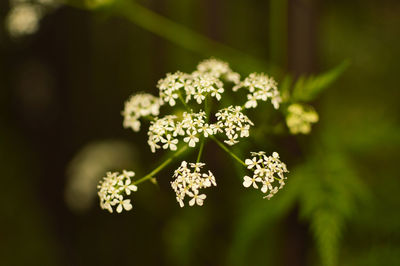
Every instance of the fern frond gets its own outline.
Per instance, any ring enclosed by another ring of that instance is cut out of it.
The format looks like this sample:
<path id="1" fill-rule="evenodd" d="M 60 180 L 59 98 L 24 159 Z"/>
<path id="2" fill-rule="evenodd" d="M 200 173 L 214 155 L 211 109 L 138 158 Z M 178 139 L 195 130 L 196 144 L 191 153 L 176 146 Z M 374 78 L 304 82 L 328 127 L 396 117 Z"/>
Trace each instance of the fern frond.
<path id="1" fill-rule="evenodd" d="M 321 265 L 328 266 L 333 266 L 338 265 L 338 257 L 340 246 L 341 237 L 346 223 L 356 212 L 358 204 L 364 199 L 367 194 L 365 187 L 362 182 L 360 182 L 351 165 L 343 153 L 333 151 L 330 154 L 325 152 L 323 157 L 319 156 L 315 156 L 304 165 L 298 169 L 297 174 L 301 176 L 303 183 L 302 192 L 300 196 L 300 213 L 303 218 L 309 221 L 310 225 L 310 229 L 315 241 L 316 248 L 321 258 Z"/>
<path id="2" fill-rule="evenodd" d="M 298 79 L 295 84 L 292 93 L 292 101 L 297 102 L 297 101 L 308 102 L 314 100 L 321 92 L 332 84 L 345 70 L 349 65 L 349 61 L 345 61 L 340 64 L 334 68 L 326 72 L 316 76 L 311 76 L 307 77 L 303 76 Z"/>

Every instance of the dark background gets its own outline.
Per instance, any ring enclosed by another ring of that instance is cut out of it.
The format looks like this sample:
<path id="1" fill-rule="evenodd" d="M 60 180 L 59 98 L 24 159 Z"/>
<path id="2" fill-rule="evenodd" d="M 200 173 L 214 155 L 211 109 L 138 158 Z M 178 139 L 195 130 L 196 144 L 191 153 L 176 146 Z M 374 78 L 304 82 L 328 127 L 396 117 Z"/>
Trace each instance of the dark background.
<path id="1" fill-rule="evenodd" d="M 399 113 L 400 5 L 399 1 L 334 1 L 290 0 L 286 1 L 192 0 L 137 1 L 140 5 L 230 48 L 207 44 L 201 45 L 185 31 L 166 38 L 153 16 L 138 20 L 136 10 L 117 10 L 112 7 L 91 10 L 65 5 L 49 13 L 42 19 L 37 34 L 12 39 L 3 26 L 0 33 L 0 162 L 1 176 L 0 209 L 0 265 L 400 265 L 400 214 L 398 155 L 400 140 Z M 122 127 L 121 111 L 125 100 L 134 92 L 141 91 L 157 94 L 155 85 L 167 72 L 192 71 L 198 62 L 211 56 L 216 56 L 231 63 L 232 68 L 244 75 L 253 71 L 272 72 L 279 83 L 287 72 L 295 76 L 321 73 L 349 59 L 350 65 L 339 79 L 312 102 L 320 116 L 320 121 L 308 136 L 270 136 L 255 141 L 258 147 L 264 144 L 279 152 L 291 171 L 285 188 L 270 201 L 262 200 L 258 192 L 243 189 L 238 172 L 227 157 L 213 145 L 207 146 L 204 155 L 218 180 L 218 187 L 209 192 L 204 208 L 179 208 L 168 183 L 173 166 L 159 175 L 159 185 L 143 184 L 133 198 L 134 210 L 114 216 L 100 209 L 96 197 L 92 203 L 77 209 L 67 204 L 65 197 L 71 175 L 68 170 L 74 157 L 90 143 L 129 143 L 129 166 L 140 176 L 151 170 L 160 156 L 151 153 L 145 142 L 146 132 L 135 133 Z M 0 24 L 9 12 L 9 2 L 0 1 Z M 140 23 L 150 21 L 151 29 Z"/>

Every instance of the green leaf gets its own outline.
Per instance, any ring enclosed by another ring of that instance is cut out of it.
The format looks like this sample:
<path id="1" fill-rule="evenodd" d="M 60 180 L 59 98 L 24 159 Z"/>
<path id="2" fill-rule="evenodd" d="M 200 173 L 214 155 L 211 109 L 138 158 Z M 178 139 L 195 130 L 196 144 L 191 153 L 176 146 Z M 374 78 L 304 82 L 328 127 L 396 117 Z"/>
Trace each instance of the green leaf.
<path id="1" fill-rule="evenodd" d="M 332 84 L 345 70 L 349 65 L 349 61 L 345 61 L 333 69 L 326 72 L 316 76 L 312 76 L 306 77 L 303 76 L 298 79 L 294 86 L 292 94 L 292 101 L 296 102 L 297 101 L 301 101 L 306 102 L 314 100 L 321 92 Z"/>

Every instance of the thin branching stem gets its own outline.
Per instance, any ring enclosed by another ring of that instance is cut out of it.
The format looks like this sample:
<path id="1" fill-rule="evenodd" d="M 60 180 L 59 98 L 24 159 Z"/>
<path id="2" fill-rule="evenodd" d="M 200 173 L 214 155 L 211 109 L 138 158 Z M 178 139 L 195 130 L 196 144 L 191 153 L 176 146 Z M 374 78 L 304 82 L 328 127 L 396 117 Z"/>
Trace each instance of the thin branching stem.
<path id="1" fill-rule="evenodd" d="M 203 152 L 205 142 L 205 138 L 203 137 L 201 141 L 201 142 L 198 155 L 197 158 L 196 163 L 199 163 Z"/>
<path id="2" fill-rule="evenodd" d="M 247 165 L 243 161 L 221 142 L 216 138 L 214 136 L 210 136 L 219 146 L 220 147 L 231 156 L 237 161 L 243 165 L 247 167 Z"/>
<path id="3" fill-rule="evenodd" d="M 185 101 L 180 90 L 179 91 L 178 95 L 180 100 L 184 106 L 187 111 L 190 112 L 191 112 L 191 110 Z"/>
<path id="4" fill-rule="evenodd" d="M 188 147 L 189 146 L 185 145 L 170 157 L 167 159 L 156 168 L 150 172 L 150 173 L 139 179 L 132 184 L 136 185 L 139 184 L 150 179 L 164 168 L 185 151 L 186 151 Z"/>

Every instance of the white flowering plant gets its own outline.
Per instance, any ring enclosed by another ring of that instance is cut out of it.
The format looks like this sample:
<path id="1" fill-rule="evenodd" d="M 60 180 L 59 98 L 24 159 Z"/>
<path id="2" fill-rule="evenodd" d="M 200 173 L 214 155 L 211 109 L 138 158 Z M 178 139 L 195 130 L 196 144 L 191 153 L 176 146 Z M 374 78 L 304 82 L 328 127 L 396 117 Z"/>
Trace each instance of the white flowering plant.
<path id="1" fill-rule="evenodd" d="M 200 191 L 217 185 L 216 179 L 211 170 L 203 170 L 207 164 L 202 159 L 204 147 L 207 141 L 211 140 L 230 156 L 248 170 L 250 174 L 243 177 L 242 183 L 245 188 L 252 187 L 260 190 L 268 200 L 284 187 L 288 171 L 286 165 L 281 161 L 278 153 L 274 151 L 269 155 L 265 151 L 251 152 L 251 157 L 243 160 L 229 148 L 250 137 L 252 129 L 256 125 L 246 114 L 249 109 L 257 108 L 266 102 L 270 102 L 274 110 L 278 110 L 282 105 L 286 108 L 281 112 L 286 115 L 286 120 L 289 131 L 293 134 L 301 133 L 306 134 L 310 132 L 310 124 L 318 121 L 318 115 L 310 108 L 306 109 L 299 103 L 288 104 L 283 102 L 277 83 L 272 76 L 262 73 L 252 73 L 242 80 L 239 73 L 233 71 L 227 63 L 217 59 L 212 58 L 200 62 L 192 73 L 185 73 L 178 71 L 174 73 L 169 73 L 156 84 L 160 94 L 157 96 L 146 93 L 136 93 L 127 100 L 122 114 L 124 118 L 123 126 L 137 132 L 142 129 L 145 122 L 149 123 L 147 144 L 154 154 L 159 150 L 171 150 L 173 154 L 148 174 L 136 180 L 132 180 L 135 172 L 123 170 L 122 174 L 108 172 L 99 185 L 100 206 L 112 213 L 115 208 L 118 213 L 132 209 L 131 200 L 124 198 L 137 190 L 137 185 L 148 180 L 154 180 L 154 176 L 187 150 L 192 149 L 197 150 L 197 160 L 193 162 L 182 161 L 180 165 L 172 175 L 171 186 L 176 195 L 176 199 L 180 207 L 184 207 L 186 197 L 190 206 L 202 206 L 207 195 Z M 224 106 L 223 98 L 226 93 L 234 94 L 244 90 L 246 97 L 242 101 Z M 161 109 L 168 106 L 170 111 L 161 116 Z"/>

